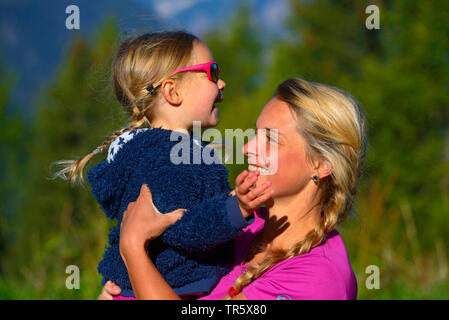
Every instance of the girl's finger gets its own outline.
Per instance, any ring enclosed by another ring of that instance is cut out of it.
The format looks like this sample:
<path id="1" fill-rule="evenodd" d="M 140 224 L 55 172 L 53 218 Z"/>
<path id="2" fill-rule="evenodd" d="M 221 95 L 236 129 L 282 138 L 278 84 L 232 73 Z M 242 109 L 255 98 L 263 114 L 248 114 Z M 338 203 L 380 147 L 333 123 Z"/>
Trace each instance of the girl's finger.
<path id="1" fill-rule="evenodd" d="M 236 187 L 237 187 L 242 184 L 245 178 L 248 174 L 249 172 L 246 170 L 245 170 L 237 176 L 235 183 L 236 183 Z"/>
<path id="2" fill-rule="evenodd" d="M 274 193 L 274 190 L 270 190 L 266 192 L 258 197 L 254 200 L 250 202 L 250 206 L 254 208 L 256 208 L 263 204 L 264 203 L 269 199 L 271 198 Z"/>
<path id="3" fill-rule="evenodd" d="M 251 172 L 242 184 L 237 188 L 236 188 L 239 193 L 242 194 L 247 194 L 249 190 L 255 183 L 260 173 L 257 171 L 256 171 L 253 173 Z"/>
<path id="4" fill-rule="evenodd" d="M 271 182 L 269 180 L 262 185 L 255 188 L 248 192 L 247 196 L 250 200 L 254 200 L 255 199 L 261 195 L 271 186 Z"/>

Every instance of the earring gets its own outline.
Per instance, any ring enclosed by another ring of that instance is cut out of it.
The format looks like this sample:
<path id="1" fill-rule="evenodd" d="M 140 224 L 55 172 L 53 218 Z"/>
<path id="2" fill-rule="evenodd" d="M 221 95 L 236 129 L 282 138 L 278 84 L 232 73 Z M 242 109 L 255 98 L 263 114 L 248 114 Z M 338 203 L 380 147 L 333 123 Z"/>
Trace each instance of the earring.
<path id="1" fill-rule="evenodd" d="M 313 175 L 312 179 L 316 184 L 319 180 L 319 179 L 318 175 Z"/>

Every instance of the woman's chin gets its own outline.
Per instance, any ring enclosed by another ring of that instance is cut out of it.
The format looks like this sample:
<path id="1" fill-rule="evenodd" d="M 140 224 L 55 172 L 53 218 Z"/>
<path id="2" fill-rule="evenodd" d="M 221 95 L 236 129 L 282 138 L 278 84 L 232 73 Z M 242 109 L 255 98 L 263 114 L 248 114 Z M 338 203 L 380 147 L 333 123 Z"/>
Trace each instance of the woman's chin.
<path id="1" fill-rule="evenodd" d="M 258 177 L 254 186 L 254 187 L 258 187 L 263 185 L 264 184 L 268 181 L 269 181 L 268 176 L 266 175 L 259 175 L 259 177 Z"/>

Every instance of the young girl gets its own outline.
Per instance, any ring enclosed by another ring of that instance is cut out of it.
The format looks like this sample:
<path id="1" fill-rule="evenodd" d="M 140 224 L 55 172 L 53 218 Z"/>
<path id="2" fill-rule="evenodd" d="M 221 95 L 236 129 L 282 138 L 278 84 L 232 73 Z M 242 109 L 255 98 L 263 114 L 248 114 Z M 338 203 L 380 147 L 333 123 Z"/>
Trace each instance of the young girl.
<path id="1" fill-rule="evenodd" d="M 272 195 L 266 191 L 270 183 L 255 189 L 245 197 L 232 196 L 228 181 L 227 169 L 221 164 L 192 163 L 194 150 L 208 148 L 203 142 L 192 134 L 193 121 L 200 121 L 202 127 L 216 126 L 218 122 L 218 109 L 214 104 L 223 100 L 222 91 L 226 85 L 219 77 L 219 69 L 209 49 L 196 36 L 183 32 L 162 32 L 142 35 L 125 41 L 120 46 L 113 65 L 114 94 L 130 115 L 130 121 L 127 126 L 112 134 L 96 149 L 82 158 L 72 161 L 58 161 L 64 168 L 57 174 L 73 182 L 83 181 L 82 171 L 87 162 L 111 143 L 107 158 L 87 172 L 93 194 L 108 218 L 119 221 L 109 234 L 109 245 L 97 269 L 103 276 L 102 285 L 111 280 L 122 288 L 121 296 L 134 297 L 126 268 L 119 251 L 120 224 L 129 203 L 136 200 L 142 185 L 146 183 L 152 190 L 154 203 L 160 212 L 169 212 L 179 208 L 187 208 L 187 212 L 158 238 L 147 251 L 159 271 L 179 295 L 194 295 L 210 291 L 221 277 L 231 271 L 233 260 L 233 240 L 248 223 L 247 219 L 252 211 Z M 190 163 L 174 164 L 171 158 L 173 147 L 179 143 L 179 139 L 190 142 Z M 247 178 L 256 181 L 258 173 L 251 173 Z M 177 210 L 170 214 L 181 217 L 181 211 Z"/>

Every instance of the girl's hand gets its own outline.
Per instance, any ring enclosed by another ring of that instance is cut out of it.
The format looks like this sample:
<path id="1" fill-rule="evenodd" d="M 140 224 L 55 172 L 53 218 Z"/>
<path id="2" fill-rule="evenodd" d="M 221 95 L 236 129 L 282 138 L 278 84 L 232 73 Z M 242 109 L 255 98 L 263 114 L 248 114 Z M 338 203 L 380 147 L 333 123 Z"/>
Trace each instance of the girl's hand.
<path id="1" fill-rule="evenodd" d="M 178 209 L 170 213 L 165 214 L 161 214 L 158 209 L 154 205 L 151 192 L 147 185 L 145 183 L 141 188 L 140 193 L 136 201 L 129 203 L 127 209 L 123 214 L 123 218 L 121 223 L 120 238 L 119 246 L 122 257 L 132 250 L 140 250 L 144 249 L 147 242 L 156 238 L 160 235 L 172 224 L 181 218 L 186 209 Z"/>
<path id="2" fill-rule="evenodd" d="M 118 296 L 121 292 L 121 288 L 115 284 L 111 281 L 107 281 L 107 282 L 103 288 L 101 293 L 98 297 L 97 300 L 113 300 L 114 295 L 115 296 Z"/>
<path id="3" fill-rule="evenodd" d="M 251 188 L 257 180 L 260 173 L 257 171 L 248 171 L 246 170 L 237 176 L 236 181 L 236 185 L 235 192 L 239 202 L 239 206 L 241 210 L 244 217 L 247 218 L 262 204 L 266 202 L 271 197 L 275 190 L 266 191 L 271 186 L 271 182 L 268 181 L 264 184 L 255 188 Z"/>

